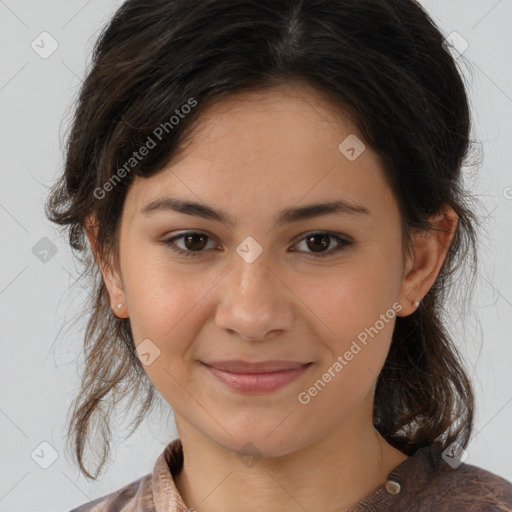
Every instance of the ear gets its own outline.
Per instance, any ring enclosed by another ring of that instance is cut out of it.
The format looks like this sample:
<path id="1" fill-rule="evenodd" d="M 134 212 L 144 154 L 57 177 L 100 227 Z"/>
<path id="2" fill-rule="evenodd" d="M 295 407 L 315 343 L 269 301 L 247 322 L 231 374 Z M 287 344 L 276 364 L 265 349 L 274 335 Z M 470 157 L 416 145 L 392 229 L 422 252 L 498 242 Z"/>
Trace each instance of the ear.
<path id="1" fill-rule="evenodd" d="M 128 309 L 122 284 L 122 280 L 111 261 L 104 261 L 100 256 L 97 249 L 97 222 L 90 216 L 86 222 L 86 230 L 90 245 L 96 261 L 101 271 L 107 289 L 112 310 L 118 318 L 128 318 Z M 122 307 L 118 308 L 119 303 Z"/>
<path id="2" fill-rule="evenodd" d="M 403 279 L 398 299 L 402 307 L 398 316 L 407 316 L 416 310 L 415 302 L 420 302 L 434 284 L 447 254 L 457 227 L 458 217 L 454 210 L 449 205 L 444 205 L 439 213 L 428 219 L 432 226 L 430 230 L 418 230 L 413 235 L 413 247 L 411 255 L 406 258 Z"/>

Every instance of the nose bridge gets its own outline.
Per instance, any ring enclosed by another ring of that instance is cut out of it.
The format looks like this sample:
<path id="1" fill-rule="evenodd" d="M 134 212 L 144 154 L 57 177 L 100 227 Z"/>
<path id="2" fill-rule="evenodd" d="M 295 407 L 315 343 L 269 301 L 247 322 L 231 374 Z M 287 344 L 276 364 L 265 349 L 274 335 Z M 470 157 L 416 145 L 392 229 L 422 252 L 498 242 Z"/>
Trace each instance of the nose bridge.
<path id="1" fill-rule="evenodd" d="M 258 308 L 260 315 L 271 309 L 273 300 L 280 300 L 276 295 L 277 291 L 275 288 L 277 278 L 270 269 L 270 262 L 267 254 L 262 254 L 250 262 L 241 257 L 234 263 L 233 274 L 233 287 L 230 291 L 235 302 L 232 306 L 237 306 L 241 308 Z"/>
<path id="2" fill-rule="evenodd" d="M 233 266 L 222 287 L 221 297 L 216 316 L 216 322 L 219 327 L 236 332 L 245 339 L 259 339 L 264 338 L 267 332 L 276 330 L 289 328 L 292 321 L 292 312 L 288 294 L 282 293 L 287 289 L 277 276 L 276 269 L 274 269 L 268 254 L 262 252 L 253 259 L 242 256 L 235 258 Z"/>
<path id="3" fill-rule="evenodd" d="M 238 282 L 237 289 L 237 293 L 246 296 L 250 296 L 252 292 L 265 296 L 270 295 L 270 289 L 275 283 L 273 282 L 276 278 L 270 269 L 273 265 L 270 249 L 261 245 L 251 236 L 247 236 L 236 248 L 237 255 L 233 258 L 233 272 L 235 281 Z"/>

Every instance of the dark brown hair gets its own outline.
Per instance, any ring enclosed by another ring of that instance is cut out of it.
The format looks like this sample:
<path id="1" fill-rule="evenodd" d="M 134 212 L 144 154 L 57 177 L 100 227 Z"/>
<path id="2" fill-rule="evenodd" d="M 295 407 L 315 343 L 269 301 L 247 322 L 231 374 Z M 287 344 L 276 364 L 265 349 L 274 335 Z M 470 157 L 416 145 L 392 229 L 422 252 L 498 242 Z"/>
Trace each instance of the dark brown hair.
<path id="1" fill-rule="evenodd" d="M 443 35 L 424 9 L 414 0 L 149 0 L 129 0 L 120 7 L 96 41 L 92 63 L 80 91 L 68 139 L 64 172 L 52 188 L 45 210 L 50 221 L 69 228 L 69 244 L 84 267 L 82 277 L 90 280 L 92 291 L 84 342 L 85 363 L 80 392 L 75 400 L 67 436 L 84 476 L 96 479 L 110 453 L 110 415 L 122 399 L 138 406 L 134 430 L 154 403 L 155 392 L 135 352 L 129 319 L 119 319 L 113 314 L 105 284 L 85 236 L 93 218 L 99 257 L 118 267 L 118 230 L 125 196 L 134 176 L 149 177 L 159 172 L 181 149 L 206 106 L 237 93 L 259 90 L 281 84 L 311 86 L 329 98 L 332 104 L 354 120 L 361 136 L 381 157 L 386 175 L 401 211 L 404 252 L 410 249 L 412 229 L 430 229 L 427 218 L 449 204 L 459 216 L 457 231 L 436 281 L 414 314 L 397 318 L 390 351 L 376 385 L 373 425 L 390 444 L 408 454 L 439 439 L 446 445 L 455 441 L 466 448 L 472 432 L 474 395 L 460 357 L 446 329 L 443 310 L 456 277 L 464 267 L 476 271 L 477 220 L 463 186 L 462 168 L 470 149 L 470 109 L 463 78 L 452 55 L 443 46 Z M 100 432 L 102 457 L 93 476 L 84 466 L 86 445 L 95 427 Z M 156 144 L 145 157 L 133 162 L 133 152 L 148 143 L 150 137 Z"/>

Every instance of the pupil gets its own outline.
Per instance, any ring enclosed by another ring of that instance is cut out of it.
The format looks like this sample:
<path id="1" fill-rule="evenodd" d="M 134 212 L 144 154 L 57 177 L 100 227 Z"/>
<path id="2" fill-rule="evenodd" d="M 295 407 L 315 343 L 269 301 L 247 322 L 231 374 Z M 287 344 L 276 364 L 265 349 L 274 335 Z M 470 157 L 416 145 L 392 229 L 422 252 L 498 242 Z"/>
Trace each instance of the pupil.
<path id="1" fill-rule="evenodd" d="M 204 248 L 204 244 L 199 243 L 199 247 L 195 246 L 195 242 L 197 242 L 197 238 L 203 239 L 203 242 L 206 237 L 204 235 L 200 234 L 194 234 L 190 235 L 187 235 L 186 238 L 186 242 L 185 240 L 186 245 L 189 250 L 196 250 Z M 192 240 L 192 245 L 187 242 L 191 242 Z"/>
<path id="2" fill-rule="evenodd" d="M 321 248 L 317 251 L 315 248 L 308 245 L 311 250 L 312 248 L 313 252 L 321 252 L 321 249 L 326 249 L 329 245 L 329 235 L 327 234 L 316 234 L 308 237 L 308 243 L 312 240 L 314 241 L 320 239 L 321 239 L 320 244 Z"/>

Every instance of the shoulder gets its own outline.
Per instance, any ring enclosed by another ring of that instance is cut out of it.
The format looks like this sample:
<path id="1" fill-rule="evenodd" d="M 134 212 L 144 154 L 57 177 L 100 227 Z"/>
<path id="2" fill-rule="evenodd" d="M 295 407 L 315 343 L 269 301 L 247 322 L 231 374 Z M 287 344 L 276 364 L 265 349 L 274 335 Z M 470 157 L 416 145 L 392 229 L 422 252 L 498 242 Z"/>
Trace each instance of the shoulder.
<path id="1" fill-rule="evenodd" d="M 423 503 L 436 504 L 436 512 L 512 512 L 512 483 L 499 476 L 484 469 L 470 464 L 462 464 L 455 469 L 447 466 L 433 476 L 430 487 L 417 496 L 419 504 Z"/>
<path id="2" fill-rule="evenodd" d="M 462 466 L 446 474 L 445 477 L 446 483 L 450 484 L 450 488 L 447 492 L 456 493 L 456 503 L 462 503 L 466 506 L 465 511 L 482 512 L 512 512 L 512 483 L 497 475 L 482 468 L 468 464 L 463 464 Z"/>
<path id="3" fill-rule="evenodd" d="M 158 457 L 154 465 L 152 472 L 128 484 L 116 491 L 74 508 L 71 512 L 153 512 L 157 509 L 166 511 L 175 510 L 181 510 L 185 507 L 174 484 L 173 473 L 179 472 L 183 462 L 183 454 L 181 440 L 178 438 L 168 444 Z"/>
<path id="4" fill-rule="evenodd" d="M 151 475 L 146 475 L 124 486 L 118 490 L 81 505 L 68 512 L 143 512 L 151 510 L 147 507 L 148 499 L 151 499 Z"/>

